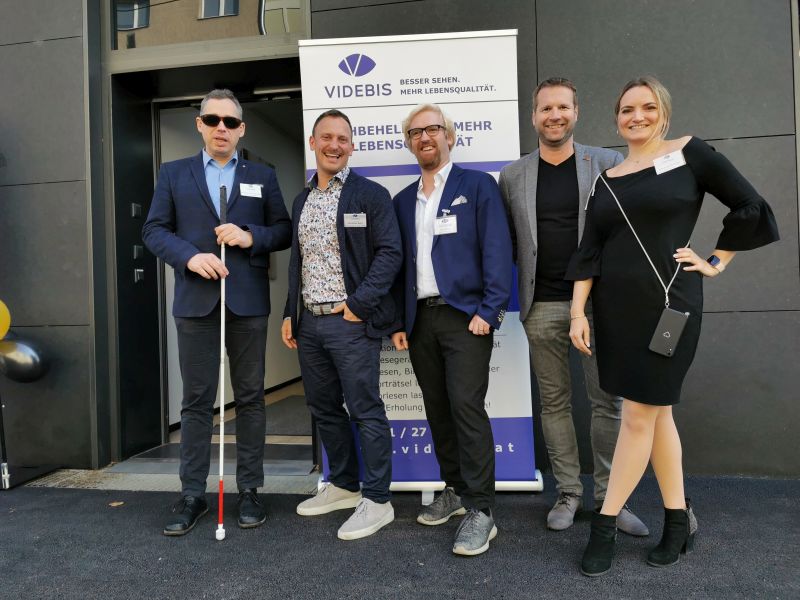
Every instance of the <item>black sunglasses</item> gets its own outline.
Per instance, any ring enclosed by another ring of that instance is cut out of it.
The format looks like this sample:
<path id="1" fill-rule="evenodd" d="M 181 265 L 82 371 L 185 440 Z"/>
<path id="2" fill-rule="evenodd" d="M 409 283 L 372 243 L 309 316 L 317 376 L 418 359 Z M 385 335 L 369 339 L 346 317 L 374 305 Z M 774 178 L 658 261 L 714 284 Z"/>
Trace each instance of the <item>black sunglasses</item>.
<path id="1" fill-rule="evenodd" d="M 212 127 L 217 127 L 221 120 L 227 129 L 236 129 L 242 124 L 242 120 L 238 118 L 230 116 L 221 117 L 214 114 L 205 114 L 200 116 L 200 120 L 207 126 Z"/>

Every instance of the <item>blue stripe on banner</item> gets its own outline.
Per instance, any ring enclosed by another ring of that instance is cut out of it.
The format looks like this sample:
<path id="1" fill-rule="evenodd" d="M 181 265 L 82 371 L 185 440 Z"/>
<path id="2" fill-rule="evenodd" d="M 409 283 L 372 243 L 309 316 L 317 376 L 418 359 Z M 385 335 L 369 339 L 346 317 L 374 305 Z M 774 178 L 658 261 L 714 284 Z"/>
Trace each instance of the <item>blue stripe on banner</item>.
<path id="1" fill-rule="evenodd" d="M 426 420 L 391 421 L 393 453 L 393 481 L 437 481 L 440 477 L 439 465 L 436 459 L 430 430 Z M 533 440 L 533 417 L 516 417 L 514 418 L 492 418 L 491 422 L 495 446 L 495 477 L 497 481 L 532 481 L 536 479 Z"/>
<path id="2" fill-rule="evenodd" d="M 436 458 L 429 426 L 426 420 L 398 420 L 391 422 L 393 455 L 392 472 L 392 480 L 397 482 L 436 481 L 440 480 L 440 470 Z M 495 447 L 495 481 L 536 481 L 532 417 L 515 417 L 513 418 L 492 418 L 491 422 Z M 323 451 L 323 474 L 326 481 L 329 475 L 329 467 L 326 455 Z M 359 453 L 359 464 L 361 468 L 361 458 Z M 360 468 L 360 477 L 364 469 Z"/>
<path id="3" fill-rule="evenodd" d="M 518 274 L 516 265 L 512 265 L 512 285 L 509 304 L 507 309 L 507 313 L 515 312 L 520 313 L 518 282 Z"/>
<path id="4" fill-rule="evenodd" d="M 405 164 L 399 165 L 360 166 L 352 168 L 361 175 L 367 177 L 408 176 L 406 175 L 420 176 L 420 170 L 418 164 Z M 505 166 L 514 161 L 510 160 L 502 161 L 464 162 L 455 163 L 460 167 L 488 172 L 498 172 Z M 316 172 L 313 168 L 306 171 L 306 180 L 310 179 Z"/>

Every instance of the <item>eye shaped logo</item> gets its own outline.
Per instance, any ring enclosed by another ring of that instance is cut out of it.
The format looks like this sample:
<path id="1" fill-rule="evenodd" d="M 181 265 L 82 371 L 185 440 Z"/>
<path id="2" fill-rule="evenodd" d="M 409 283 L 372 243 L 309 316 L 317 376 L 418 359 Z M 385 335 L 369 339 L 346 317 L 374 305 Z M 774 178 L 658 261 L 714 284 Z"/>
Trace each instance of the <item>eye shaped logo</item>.
<path id="1" fill-rule="evenodd" d="M 663 337 L 668 338 L 672 337 L 669 331 L 665 331 L 663 334 Z"/>
<path id="2" fill-rule="evenodd" d="M 373 59 L 363 54 L 351 54 L 342 60 L 338 66 L 341 71 L 348 75 L 356 77 L 360 77 L 368 74 L 375 68 L 376 64 Z"/>

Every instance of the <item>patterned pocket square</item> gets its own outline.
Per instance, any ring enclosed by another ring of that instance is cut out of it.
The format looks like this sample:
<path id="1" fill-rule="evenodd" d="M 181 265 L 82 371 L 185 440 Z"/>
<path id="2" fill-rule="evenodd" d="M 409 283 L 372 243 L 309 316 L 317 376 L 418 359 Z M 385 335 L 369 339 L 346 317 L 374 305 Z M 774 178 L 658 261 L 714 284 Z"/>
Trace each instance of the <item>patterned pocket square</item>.
<path id="1" fill-rule="evenodd" d="M 466 204 L 468 201 L 463 195 L 458 197 L 451 203 L 451 207 L 456 206 L 462 204 Z"/>

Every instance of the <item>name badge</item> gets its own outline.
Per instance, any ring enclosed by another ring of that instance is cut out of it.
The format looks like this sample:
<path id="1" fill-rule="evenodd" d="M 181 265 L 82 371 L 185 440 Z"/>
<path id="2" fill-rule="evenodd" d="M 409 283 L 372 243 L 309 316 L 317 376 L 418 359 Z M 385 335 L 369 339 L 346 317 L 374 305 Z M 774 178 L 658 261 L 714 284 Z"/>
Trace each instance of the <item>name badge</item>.
<path id="1" fill-rule="evenodd" d="M 434 234 L 439 235 L 452 234 L 457 232 L 457 219 L 456 215 L 447 215 L 435 219 L 434 226 Z"/>
<path id="2" fill-rule="evenodd" d="M 659 175 L 685 165 L 686 162 L 681 149 L 654 159 L 653 163 L 657 174 Z"/>
<path id="3" fill-rule="evenodd" d="M 240 194 L 243 196 L 247 196 L 261 198 L 262 196 L 261 184 L 252 184 L 240 183 Z"/>
<path id="4" fill-rule="evenodd" d="M 367 227 L 367 219 L 365 213 L 344 213 L 344 227 L 358 227 L 362 228 Z"/>

